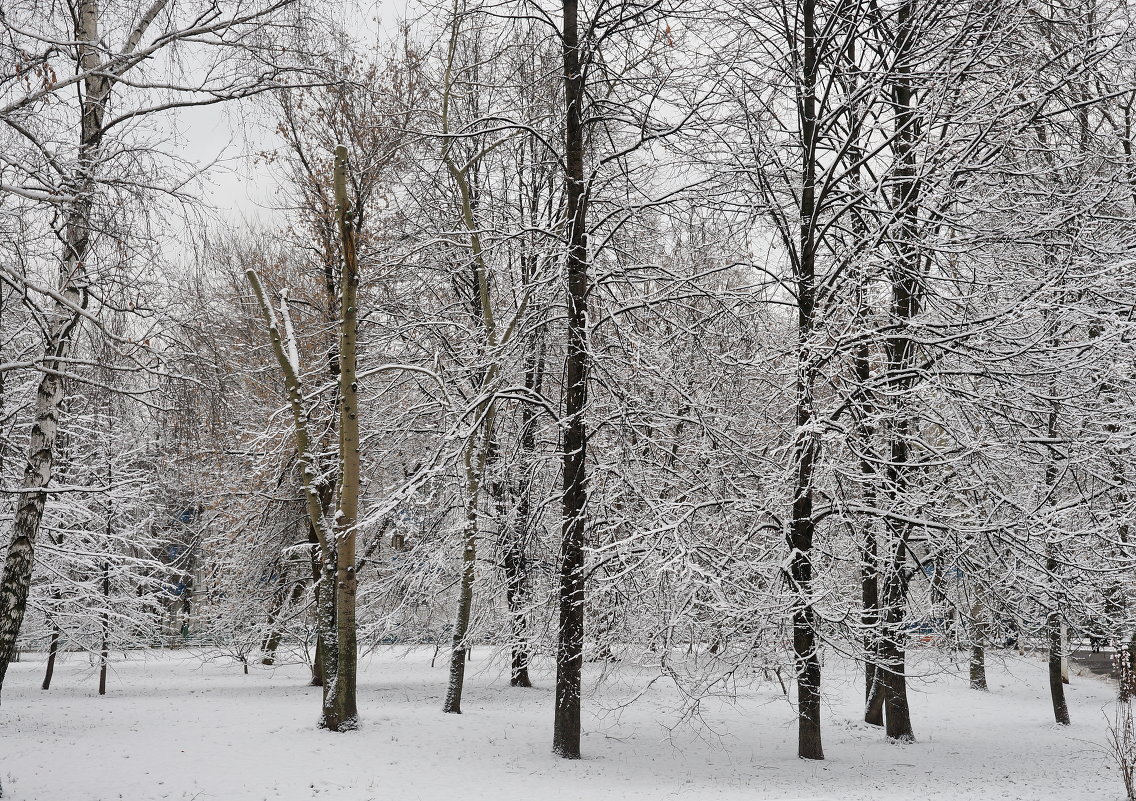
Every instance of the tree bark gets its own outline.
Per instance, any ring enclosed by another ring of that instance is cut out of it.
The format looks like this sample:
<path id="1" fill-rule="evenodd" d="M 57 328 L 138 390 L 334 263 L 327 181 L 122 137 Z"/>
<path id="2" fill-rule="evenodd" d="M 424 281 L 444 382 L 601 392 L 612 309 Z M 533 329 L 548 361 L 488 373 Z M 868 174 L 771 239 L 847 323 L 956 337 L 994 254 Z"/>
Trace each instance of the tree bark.
<path id="1" fill-rule="evenodd" d="M 100 616 L 101 638 L 100 668 L 99 677 L 99 695 L 105 695 L 109 653 L 108 652 L 109 618 L 109 609 L 105 608 Z M 102 591 L 105 607 L 109 602 L 110 591 L 109 568 L 109 563 L 104 562 L 102 569 Z"/>
<path id="2" fill-rule="evenodd" d="M 467 518 L 464 539 L 463 560 L 457 609 L 452 634 L 451 655 L 447 693 L 443 706 L 443 713 L 460 714 L 462 693 L 464 688 L 465 665 L 467 660 L 467 636 L 471 616 L 475 573 L 477 533 L 477 499 L 478 489 L 476 485 L 473 489 L 473 497 L 467 501 Z"/>
<path id="3" fill-rule="evenodd" d="M 42 690 L 49 690 L 53 676 L 58 650 L 58 646 L 61 633 L 59 627 L 53 623 L 51 639 L 49 646 L 48 658 L 42 685 Z"/>
<path id="4" fill-rule="evenodd" d="M 339 346 L 339 451 L 340 471 L 339 504 L 335 515 L 334 580 L 336 647 L 336 674 L 334 682 L 325 682 L 324 726 L 334 731 L 347 731 L 358 727 L 357 695 L 356 540 L 361 490 L 361 465 L 357 370 L 358 271 L 353 212 L 347 191 L 348 158 L 346 146 L 338 145 L 335 154 L 334 186 L 343 260 L 341 287 Z M 325 576 L 332 578 L 329 568 L 325 568 Z"/>
<path id="5" fill-rule="evenodd" d="M 1048 668 L 1050 691 L 1055 721 L 1058 725 L 1070 725 L 1070 717 L 1062 679 L 1062 670 L 1061 625 L 1060 614 L 1055 610 L 1049 613 L 1046 624 L 1048 639 Z"/>
<path id="6" fill-rule="evenodd" d="M 802 179 L 798 254 L 796 260 L 797 330 L 797 358 L 795 394 L 796 426 L 794 449 L 794 493 L 788 542 L 790 553 L 788 573 L 794 595 L 792 622 L 798 709 L 798 757 L 805 759 L 822 760 L 820 688 L 821 674 L 815 612 L 812 603 L 813 566 L 811 552 L 815 530 L 813 474 L 820 444 L 813 429 L 815 368 L 812 352 L 816 307 L 815 272 L 816 246 L 816 184 L 817 154 L 816 85 L 818 65 L 814 0 L 804 0 L 801 7 L 803 56 L 802 84 L 799 97 L 802 151 Z"/>
<path id="7" fill-rule="evenodd" d="M 579 0 L 564 0 L 562 37 L 566 112 L 565 158 L 567 313 L 567 346 L 564 403 L 562 521 L 559 584 L 559 621 L 557 649 L 553 752 L 566 759 L 580 759 L 582 670 L 585 615 L 585 569 L 587 474 L 587 433 L 585 415 L 587 406 L 589 361 L 587 327 L 588 262 L 587 243 L 587 191 L 584 173 L 584 118 L 585 88 L 578 29 Z"/>
<path id="8" fill-rule="evenodd" d="M 970 615 L 972 636 L 971 653 L 969 666 L 970 688 L 982 691 L 988 691 L 985 662 L 985 645 L 988 639 L 987 614 L 985 604 L 979 599 L 972 607 Z"/>
<path id="9" fill-rule="evenodd" d="M 908 328 L 920 312 L 922 262 L 919 221 L 921 183 L 916 162 L 916 146 L 920 133 L 911 74 L 915 31 L 915 0 L 906 0 L 897 8 L 894 46 L 895 58 L 890 90 L 895 107 L 893 128 L 894 174 L 893 204 L 898 230 L 895 240 L 896 251 L 891 271 L 891 314 L 895 331 L 885 341 L 889 388 L 893 398 L 892 422 L 889 431 L 890 451 L 884 474 L 891 501 L 903 509 L 911 471 L 912 412 L 907 408 L 916 380 L 916 344 Z M 885 730 L 889 741 L 915 742 L 911 724 L 905 674 L 905 638 L 902 627 L 906 611 L 908 583 L 905 567 L 911 524 L 889 517 L 886 522 L 889 556 L 882 579 L 881 600 L 882 631 L 879 666 L 884 694 Z"/>
<path id="10" fill-rule="evenodd" d="M 34 568 L 34 551 L 53 470 L 54 451 L 64 393 L 63 362 L 82 317 L 76 310 L 86 306 L 85 265 L 90 243 L 90 222 L 95 184 L 94 176 L 103 137 L 103 121 L 112 83 L 111 77 L 96 72 L 101 50 L 97 0 L 79 0 L 76 17 L 76 36 L 80 69 L 91 70 L 83 81 L 77 167 L 69 184 L 74 198 L 65 211 L 58 300 L 47 335 L 42 375 L 36 394 L 34 422 L 30 433 L 28 455 L 13 521 L 10 543 L 0 579 L 0 692 L 9 663 L 15 654 L 17 638 L 23 621 Z"/>

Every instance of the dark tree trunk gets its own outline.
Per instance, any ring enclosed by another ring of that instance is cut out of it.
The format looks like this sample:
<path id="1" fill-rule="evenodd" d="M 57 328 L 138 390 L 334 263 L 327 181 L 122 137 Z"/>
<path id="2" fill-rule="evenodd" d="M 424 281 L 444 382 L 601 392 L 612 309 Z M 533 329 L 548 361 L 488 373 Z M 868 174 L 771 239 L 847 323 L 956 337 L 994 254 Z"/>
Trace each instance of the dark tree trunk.
<path id="1" fill-rule="evenodd" d="M 915 147 L 921 135 L 911 75 L 915 32 L 915 0 L 904 0 L 895 13 L 894 65 L 891 80 L 891 92 L 895 107 L 893 128 L 894 174 L 893 202 L 898 229 L 894 240 L 895 256 L 891 271 L 891 313 L 894 331 L 885 341 L 888 386 L 893 406 L 889 433 L 890 451 L 884 472 L 886 489 L 894 506 L 904 509 L 912 471 L 910 444 L 914 422 L 910 404 L 917 378 L 917 346 L 908 329 L 921 310 L 923 256 L 920 241 L 920 221 L 921 187 Z M 908 577 L 905 570 L 911 524 L 889 517 L 885 522 L 889 560 L 882 578 L 880 659 L 877 666 L 884 691 L 885 730 L 889 741 L 915 742 L 910 717 L 905 674 L 905 638 L 901 630 L 907 607 Z"/>
<path id="2" fill-rule="evenodd" d="M 794 446 L 795 485 L 790 530 L 787 539 L 791 554 L 788 573 L 795 597 L 792 621 L 798 708 L 798 757 L 806 759 L 822 759 L 820 687 L 821 674 L 815 612 L 812 605 L 813 566 L 811 552 L 815 532 L 813 474 L 819 443 L 812 426 L 815 415 L 813 389 L 815 368 L 811 351 L 814 334 L 816 305 L 815 274 L 816 244 L 816 87 L 818 60 L 815 24 L 815 0 L 804 0 L 801 7 L 803 58 L 802 88 L 799 95 L 802 151 L 802 181 L 798 251 L 795 267 L 798 320 L 796 387 L 796 436 Z"/>
<path id="3" fill-rule="evenodd" d="M 585 612 L 585 563 L 587 472 L 587 435 L 585 419 L 589 360 L 587 334 L 588 255 L 586 226 L 587 200 L 584 173 L 584 122 L 585 85 L 578 33 L 578 0 L 564 0 L 562 37 L 566 112 L 565 155 L 565 207 L 567 218 L 567 344 L 563 431 L 563 482 L 556 690 L 552 752 L 564 758 L 577 759 L 581 757 L 581 693 Z"/>
<path id="4" fill-rule="evenodd" d="M 475 487 L 473 498 L 468 501 L 467 518 L 462 570 L 457 611 L 452 634 L 452 644 L 448 687 L 443 706 L 443 713 L 460 714 L 466 662 L 468 657 L 466 640 L 470 621 L 475 571 L 477 524 L 477 491 Z"/>
<path id="5" fill-rule="evenodd" d="M 1062 725 L 1070 725 L 1070 718 L 1062 678 L 1062 660 L 1061 621 L 1059 612 L 1055 610 L 1049 613 L 1046 623 L 1048 638 L 1048 667 L 1050 691 L 1055 723 Z"/>
<path id="6" fill-rule="evenodd" d="M 53 676 L 61 633 L 59 627 L 53 623 L 46 668 L 42 686 L 42 690 L 49 690 Z"/>
<path id="7" fill-rule="evenodd" d="M 906 607 L 908 578 L 904 570 L 904 556 L 906 547 L 901 536 L 895 546 L 896 550 L 884 577 L 881 602 L 882 612 L 879 648 L 878 677 L 883 689 L 886 736 L 889 741 L 910 743 L 915 741 L 910 715 L 905 672 L 905 649 L 906 639 L 902 628 Z"/>
<path id="8" fill-rule="evenodd" d="M 99 688 L 99 695 L 105 695 L 108 664 L 109 609 L 104 608 L 101 617 L 101 642 Z M 109 604 L 110 589 L 109 570 L 109 564 L 104 561 L 102 572 L 102 593 L 104 601 L 104 607 Z"/>
<path id="9" fill-rule="evenodd" d="M 870 725 L 883 726 L 883 692 L 878 673 L 879 583 L 879 565 L 875 525 L 871 514 L 866 514 L 863 520 L 860 559 L 860 575 L 862 607 L 861 622 L 864 633 L 863 643 L 864 655 L 865 701 L 864 721 Z M 866 396 L 859 402 L 861 419 L 858 425 L 862 451 L 860 462 L 860 471 L 864 486 L 864 503 L 869 509 L 875 505 L 876 470 L 870 454 L 873 431 L 868 421 L 871 411 Z M 856 371 L 861 393 L 865 393 L 870 376 L 870 362 L 867 345 L 862 345 L 855 351 Z"/>

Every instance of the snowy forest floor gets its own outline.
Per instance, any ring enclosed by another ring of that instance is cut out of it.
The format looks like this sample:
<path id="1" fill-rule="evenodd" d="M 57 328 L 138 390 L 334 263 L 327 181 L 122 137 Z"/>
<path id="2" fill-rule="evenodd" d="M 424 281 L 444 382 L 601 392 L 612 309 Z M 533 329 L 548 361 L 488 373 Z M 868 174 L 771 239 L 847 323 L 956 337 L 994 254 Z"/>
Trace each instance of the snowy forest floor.
<path id="1" fill-rule="evenodd" d="M 794 714 L 775 681 L 737 690 L 736 703 L 718 700 L 702 705 L 699 724 L 679 723 L 683 698 L 670 680 L 649 681 L 658 672 L 617 664 L 597 687 L 601 666 L 590 665 L 582 760 L 570 763 L 550 755 L 552 684 L 549 670 L 535 670 L 536 689 L 512 689 L 495 664 L 472 661 L 460 717 L 439 712 L 447 678 L 444 654 L 431 669 L 432 647 L 409 651 L 392 645 L 366 658 L 361 666 L 359 702 L 364 726 L 357 733 L 333 734 L 315 729 L 319 689 L 304 686 L 305 666 L 253 667 L 247 677 L 236 663 L 202 660 L 190 651 L 136 653 L 112 666 L 106 697 L 97 696 L 97 677 L 84 656 L 72 655 L 57 667 L 51 691 L 39 690 L 44 664 L 40 654 L 11 665 L 0 712 L 0 772 L 7 801 L 192 799 L 196 801 L 363 801 L 367 799 L 533 801 L 633 799 L 777 799 L 841 801 L 1119 800 L 1124 796 L 1118 772 L 1104 750 L 1106 714 L 1111 715 L 1114 687 L 1102 678 L 1075 675 L 1068 691 L 1073 725 L 1063 730 L 1052 723 L 1044 665 L 1035 657 L 991 661 L 989 694 L 968 690 L 965 677 L 941 656 L 920 655 L 916 665 L 927 677 L 912 682 L 912 709 L 917 745 L 887 745 L 880 732 L 859 722 L 861 679 L 853 665 L 826 664 L 825 762 L 796 760 Z"/>

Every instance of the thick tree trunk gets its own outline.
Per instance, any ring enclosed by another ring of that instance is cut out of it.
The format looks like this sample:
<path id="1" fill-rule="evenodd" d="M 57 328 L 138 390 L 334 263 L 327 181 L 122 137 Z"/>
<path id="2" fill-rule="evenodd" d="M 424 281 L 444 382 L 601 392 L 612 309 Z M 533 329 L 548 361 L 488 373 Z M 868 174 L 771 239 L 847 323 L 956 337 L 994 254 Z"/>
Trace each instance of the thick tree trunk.
<path id="1" fill-rule="evenodd" d="M 881 596 L 882 610 L 878 670 L 884 698 L 885 733 L 889 741 L 908 743 L 915 741 L 910 715 L 905 672 L 905 636 L 902 628 L 905 615 L 907 598 L 907 578 L 903 568 L 905 548 L 902 539 L 897 538 L 896 549 L 885 572 Z"/>
<path id="2" fill-rule="evenodd" d="M 921 188 L 915 148 L 920 136 L 919 120 L 915 113 L 916 101 L 911 75 L 915 32 L 915 0 L 904 0 L 895 13 L 894 63 L 891 92 L 895 107 L 893 128 L 894 174 L 893 200 L 898 231 L 894 241 L 895 261 L 891 268 L 891 314 L 895 333 L 885 339 L 889 391 L 893 399 L 889 457 L 883 474 L 890 501 L 901 510 L 906 506 L 912 455 L 910 444 L 915 423 L 909 405 L 916 379 L 917 345 L 907 329 L 920 312 L 923 262 L 919 218 Z M 885 526 L 888 538 L 889 559 L 882 578 L 881 599 L 882 628 L 879 666 L 884 693 L 885 729 L 889 741 L 914 742 L 905 677 L 905 639 L 902 629 L 907 604 L 908 578 L 905 572 L 910 524 L 889 517 Z"/>
<path id="3" fill-rule="evenodd" d="M 358 524 L 361 489 L 360 432 L 357 373 L 358 267 L 355 238 L 355 222 L 347 191 L 348 160 L 346 146 L 338 145 L 335 154 L 334 186 L 343 260 L 341 291 L 339 345 L 339 449 L 340 480 L 338 506 L 335 517 L 334 542 L 329 544 L 329 550 L 335 553 L 333 573 L 325 566 L 325 577 L 332 579 L 327 589 L 333 592 L 336 640 L 334 682 L 324 681 L 325 699 L 323 725 L 334 731 L 348 731 L 358 727 L 357 691 L 356 550 L 356 529 Z"/>
<path id="4" fill-rule="evenodd" d="M 566 112 L 565 157 L 565 187 L 567 226 L 567 346 L 563 430 L 563 479 L 556 690 L 552 752 L 566 759 L 580 759 L 582 666 L 585 616 L 585 568 L 587 472 L 587 433 L 585 419 L 589 363 L 587 328 L 588 260 L 587 245 L 587 198 L 584 174 L 584 124 L 585 80 L 582 69 L 578 27 L 578 0 L 564 0 L 562 37 Z"/>
<path id="5" fill-rule="evenodd" d="M 1126 703 L 1136 696 L 1136 634 L 1130 631 L 1126 634 L 1112 658 L 1113 665 L 1118 675 L 1118 700 L 1122 703 Z"/>
<path id="6" fill-rule="evenodd" d="M 972 637 L 970 662 L 969 666 L 970 688 L 982 691 L 988 691 L 985 663 L 985 647 L 988 637 L 988 630 L 985 604 L 980 600 L 973 605 L 970 615 Z"/>
<path id="7" fill-rule="evenodd" d="M 336 732 L 340 722 L 338 697 L 339 643 L 336 622 L 337 594 L 335 587 L 337 574 L 335 553 L 326 553 L 321 570 L 321 584 L 318 601 L 316 629 L 317 633 L 317 653 L 320 663 L 322 695 L 321 714 L 318 725 Z"/>
<path id="8" fill-rule="evenodd" d="M 1047 617 L 1046 625 L 1048 638 L 1048 668 L 1051 699 L 1055 721 L 1059 725 L 1070 725 L 1070 717 L 1062 679 L 1062 661 L 1061 622 L 1060 613 L 1056 610 L 1052 610 Z"/>
<path id="9" fill-rule="evenodd" d="M 795 267 L 797 306 L 796 431 L 794 447 L 794 494 L 788 543 L 790 550 L 789 577 L 794 595 L 792 619 L 798 714 L 798 757 L 806 759 L 822 759 L 820 687 L 821 673 L 815 614 L 812 604 L 813 566 L 811 552 L 815 532 L 813 474 L 820 444 L 813 429 L 815 413 L 813 389 L 815 368 L 811 351 L 814 334 L 816 306 L 815 273 L 816 245 L 816 87 L 818 60 L 815 24 L 815 0 L 805 0 L 801 7 L 803 58 L 802 88 L 799 95 L 802 151 L 802 180 L 798 252 Z"/>

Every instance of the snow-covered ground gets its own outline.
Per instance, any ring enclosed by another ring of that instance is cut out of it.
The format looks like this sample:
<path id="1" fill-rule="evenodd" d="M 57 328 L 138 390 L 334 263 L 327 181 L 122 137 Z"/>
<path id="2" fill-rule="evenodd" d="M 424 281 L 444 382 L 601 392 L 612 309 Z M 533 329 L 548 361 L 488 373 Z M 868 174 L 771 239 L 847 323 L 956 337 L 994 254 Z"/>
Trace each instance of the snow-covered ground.
<path id="1" fill-rule="evenodd" d="M 365 660 L 360 681 L 361 731 L 335 735 L 315 728 L 319 689 L 304 686 L 304 667 L 255 668 L 246 677 L 237 665 L 201 661 L 187 652 L 138 654 L 114 666 L 104 698 L 84 657 L 74 657 L 58 666 L 51 691 L 40 691 L 43 662 L 33 657 L 10 666 L 0 713 L 0 769 L 7 801 L 52 801 L 181 799 L 239 801 L 322 799 L 338 801 L 478 801 L 587 801 L 627 799 L 824 799 L 828 801 L 975 801 L 994 799 L 1113 801 L 1124 797 L 1118 773 L 1103 750 L 1106 717 L 1114 689 L 1102 679 L 1075 675 L 1068 689 L 1073 725 L 1065 729 L 1053 726 L 1043 664 L 1028 657 L 990 668 L 991 693 L 970 692 L 962 676 L 940 673 L 913 685 L 913 716 L 917 745 L 887 745 L 879 732 L 858 722 L 860 679 L 850 667 L 827 666 L 824 763 L 796 760 L 794 715 L 775 682 L 739 692 L 735 703 L 705 704 L 698 727 L 678 722 L 679 693 L 665 679 L 646 686 L 650 671 L 621 666 L 592 691 L 585 707 L 584 760 L 572 763 L 551 756 L 551 674 L 537 670 L 535 689 L 510 689 L 497 670 L 473 661 L 460 717 L 440 713 L 446 672 L 429 666 L 432 650 L 387 649 Z"/>

